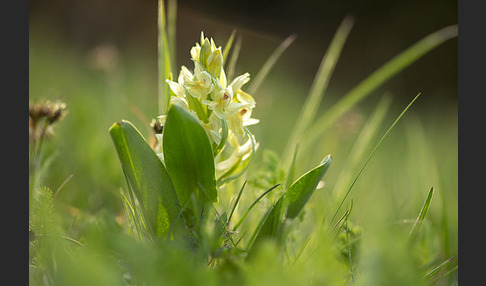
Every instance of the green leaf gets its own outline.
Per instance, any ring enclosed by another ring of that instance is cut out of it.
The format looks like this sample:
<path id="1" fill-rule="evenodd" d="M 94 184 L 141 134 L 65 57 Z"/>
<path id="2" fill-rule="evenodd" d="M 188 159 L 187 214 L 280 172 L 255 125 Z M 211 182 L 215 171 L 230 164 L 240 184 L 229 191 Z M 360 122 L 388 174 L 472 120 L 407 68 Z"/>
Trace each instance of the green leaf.
<path id="1" fill-rule="evenodd" d="M 130 122 L 122 120 L 120 123 L 116 123 L 111 126 L 109 130 L 117 152 L 129 186 L 133 192 L 141 207 L 141 212 L 147 220 L 151 231 L 159 236 L 166 235 L 170 227 L 175 221 L 180 210 L 180 206 L 171 180 L 164 166 L 158 157 L 137 129 Z"/>
<path id="2" fill-rule="evenodd" d="M 198 205 L 201 205 L 209 201 L 216 202 L 218 197 L 216 185 L 214 161 L 212 148 L 209 139 L 205 130 L 198 120 L 181 106 L 174 104 L 169 109 L 164 127 L 163 144 L 164 156 L 166 167 L 174 186 L 181 205 L 186 205 L 194 193 Z M 189 203 L 187 208 L 195 210 L 193 205 Z"/>
<path id="3" fill-rule="evenodd" d="M 188 103 L 190 109 L 194 110 L 199 118 L 202 120 L 204 121 L 202 122 L 208 123 L 208 118 L 205 111 L 203 106 L 199 100 L 190 95 L 185 97 Z M 187 93 L 191 93 L 190 92 L 186 90 Z"/>
<path id="4" fill-rule="evenodd" d="M 214 157 L 216 157 L 221 151 L 225 145 L 228 135 L 228 126 L 225 119 L 221 119 L 222 127 L 222 134 L 220 144 L 215 148 L 214 153 Z"/>
<path id="5" fill-rule="evenodd" d="M 286 218 L 295 218 L 301 211 L 316 188 L 319 182 L 322 178 L 329 167 L 331 163 L 331 156 L 327 155 L 318 166 L 303 175 L 293 183 L 285 194 L 285 198 L 288 204 Z"/>

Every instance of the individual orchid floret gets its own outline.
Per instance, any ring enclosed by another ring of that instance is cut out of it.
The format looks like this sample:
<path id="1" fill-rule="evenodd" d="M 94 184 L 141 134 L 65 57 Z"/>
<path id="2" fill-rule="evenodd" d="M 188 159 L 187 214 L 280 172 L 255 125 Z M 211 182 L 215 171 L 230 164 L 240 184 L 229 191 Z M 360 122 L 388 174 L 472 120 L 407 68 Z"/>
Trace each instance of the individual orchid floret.
<path id="1" fill-rule="evenodd" d="M 172 91 L 177 97 L 181 98 L 185 98 L 185 90 L 183 86 L 180 82 L 175 82 L 168 79 L 166 81 Z M 181 77 L 178 78 L 181 79 Z"/>
<path id="2" fill-rule="evenodd" d="M 182 82 L 183 87 L 185 88 L 190 95 L 196 98 L 201 98 L 205 99 L 208 94 L 212 91 L 214 87 L 213 80 L 211 76 L 208 72 L 203 70 L 199 63 L 196 62 L 194 73 L 194 76 L 186 67 L 182 66 L 180 76 L 179 82 L 183 81 Z"/>
<path id="3" fill-rule="evenodd" d="M 245 74 L 239 76 L 234 79 L 231 84 L 230 84 L 235 92 L 240 92 L 243 85 L 247 83 L 250 79 L 250 77 L 249 73 L 245 73 Z"/>
<path id="4" fill-rule="evenodd" d="M 212 110 L 219 119 L 224 119 L 225 115 L 226 108 L 229 107 L 232 102 L 233 96 L 233 91 L 231 86 L 224 88 L 218 85 L 217 84 L 218 88 L 211 95 L 213 100 L 203 100 L 202 103 L 208 106 L 208 109 Z"/>
<path id="5" fill-rule="evenodd" d="M 221 48 L 220 46 L 219 48 L 215 50 L 209 55 L 206 63 L 206 67 L 209 73 L 211 73 L 214 77 L 218 78 L 223 66 L 223 58 Z"/>
<path id="6" fill-rule="evenodd" d="M 244 107 L 241 108 L 230 117 L 228 119 L 228 125 L 231 130 L 237 135 L 239 136 L 243 136 L 245 132 L 244 127 L 253 125 L 258 123 L 260 121 L 257 119 L 251 118 L 251 116 L 252 110 L 244 106 Z"/>

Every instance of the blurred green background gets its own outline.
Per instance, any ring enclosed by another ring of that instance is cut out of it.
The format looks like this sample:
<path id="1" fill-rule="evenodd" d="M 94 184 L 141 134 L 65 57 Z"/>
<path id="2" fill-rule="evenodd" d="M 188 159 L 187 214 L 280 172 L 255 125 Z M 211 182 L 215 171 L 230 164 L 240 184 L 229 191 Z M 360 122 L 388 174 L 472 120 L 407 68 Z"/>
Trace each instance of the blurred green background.
<path id="1" fill-rule="evenodd" d="M 46 146 L 44 154 L 55 156 L 42 183 L 55 190 L 68 178 L 72 176 L 56 198 L 59 207 L 68 215 L 65 222 L 68 226 L 76 216 L 80 226 L 101 211 L 119 215 L 123 208 L 118 189 L 126 187 L 123 175 L 108 129 L 114 122 L 124 119 L 132 121 L 147 138 L 150 133 L 149 121 L 157 116 L 157 1 L 116 1 L 98 0 L 76 1 L 46 0 L 29 2 L 29 100 L 60 99 L 67 104 L 67 116 L 55 126 L 56 134 Z M 191 66 L 189 50 L 199 39 L 201 30 L 223 47 L 234 28 L 243 41 L 235 74 L 247 72 L 254 77 L 273 50 L 288 36 L 295 33 L 298 39 L 286 50 L 254 97 L 257 103 L 253 116 L 262 121 L 251 129 L 261 145 L 247 175 L 256 174 L 264 149 L 281 153 L 329 43 L 342 19 L 349 14 L 355 16 L 355 23 L 342 52 L 320 108 L 321 114 L 368 75 L 394 56 L 425 36 L 448 25 L 457 24 L 457 1 L 252 1 L 240 2 L 178 0 L 176 68 L 182 65 Z M 401 111 L 418 92 L 423 93 L 420 98 L 386 139 L 355 186 L 352 194 L 355 204 L 356 223 L 365 229 L 376 228 L 382 223 L 404 219 L 415 219 L 430 187 L 437 189 L 429 216 L 435 231 L 441 233 L 441 240 L 433 242 L 446 256 L 457 253 L 457 63 L 457 37 L 438 47 L 383 85 L 339 120 L 315 146 L 313 158 L 306 158 L 299 164 L 298 175 L 312 167 L 326 154 L 332 154 L 333 163 L 325 178 L 325 188 L 316 192 L 309 207 L 312 214 L 329 216 L 334 209 L 333 187 L 346 165 L 348 155 L 364 124 L 384 93 L 393 99 L 390 109 L 367 154 Z M 75 227 L 73 231 L 83 231 Z"/>

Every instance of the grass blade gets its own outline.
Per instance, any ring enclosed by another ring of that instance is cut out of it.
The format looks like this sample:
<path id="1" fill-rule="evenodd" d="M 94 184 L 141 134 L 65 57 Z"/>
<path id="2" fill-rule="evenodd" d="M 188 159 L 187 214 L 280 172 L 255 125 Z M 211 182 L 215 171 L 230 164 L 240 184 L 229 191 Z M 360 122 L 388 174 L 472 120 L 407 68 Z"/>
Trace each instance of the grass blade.
<path id="1" fill-rule="evenodd" d="M 247 248 L 248 250 L 247 258 L 249 257 L 257 245 L 262 241 L 266 239 L 274 239 L 278 242 L 280 242 L 282 231 L 283 222 L 282 217 L 284 209 L 284 194 L 279 199 L 267 212 L 260 222 L 251 239 Z"/>
<path id="2" fill-rule="evenodd" d="M 409 234 L 409 236 L 412 240 L 415 236 L 415 235 L 419 228 L 421 223 L 423 222 L 430 206 L 431 200 L 434 192 L 434 188 L 432 187 L 431 187 L 428 193 L 428 195 L 420 211 L 419 215 L 416 220 Z"/>
<path id="3" fill-rule="evenodd" d="M 230 58 L 226 67 L 227 74 L 226 75 L 229 82 L 231 82 L 232 81 L 234 76 L 237 59 L 238 59 L 242 44 L 242 39 L 240 35 L 237 39 L 236 43 Z M 223 62 L 226 63 L 226 61 Z"/>
<path id="4" fill-rule="evenodd" d="M 228 222 L 230 222 L 233 214 L 238 204 L 242 194 L 247 182 L 247 180 L 245 180 L 239 192 L 232 209 L 228 218 Z"/>
<path id="5" fill-rule="evenodd" d="M 360 159 L 364 157 L 364 154 L 372 140 L 378 128 L 380 127 L 391 104 L 391 97 L 384 96 L 380 101 L 372 115 L 367 121 L 364 126 L 352 148 L 345 165 L 339 175 L 333 189 L 338 197 L 352 179 L 351 174 L 355 173 L 359 163 Z"/>
<path id="6" fill-rule="evenodd" d="M 292 162 L 290 165 L 286 182 L 285 189 L 286 191 L 292 185 L 295 172 L 295 167 L 298 150 L 299 145 L 296 145 L 293 157 Z"/>
<path id="7" fill-rule="evenodd" d="M 439 265 L 427 273 L 424 277 L 424 281 L 427 281 L 437 274 L 440 270 L 444 269 L 454 258 L 455 257 L 450 257 L 450 258 L 443 262 Z"/>
<path id="8" fill-rule="evenodd" d="M 458 35 L 458 25 L 452 25 L 437 31 L 425 37 L 401 53 L 390 60 L 365 79 L 345 95 L 328 111 L 322 116 L 316 120 L 307 133 L 309 136 L 306 141 L 310 146 L 320 136 L 339 118 L 352 107 L 389 79 L 416 61 L 424 55 L 446 41 Z"/>
<path id="9" fill-rule="evenodd" d="M 233 231 L 236 231 L 248 214 L 253 207 L 266 195 L 280 185 L 281 184 L 277 184 L 266 191 L 255 200 L 250 206 L 239 221 L 235 225 L 233 229 Z"/>
<path id="10" fill-rule="evenodd" d="M 170 63 L 175 63 L 169 69 L 172 74 L 176 74 L 176 71 L 171 69 L 175 67 L 176 57 L 176 30 L 177 8 L 177 0 L 168 0 L 167 7 L 167 35 L 168 47 Z"/>
<path id="11" fill-rule="evenodd" d="M 311 89 L 299 114 L 283 154 L 283 162 L 284 166 L 289 163 L 291 150 L 293 150 L 299 140 L 301 140 L 311 123 L 314 119 L 323 96 L 327 87 L 330 78 L 337 62 L 339 58 L 345 42 L 349 34 L 354 23 L 354 19 L 347 15 L 344 19 L 337 30 L 322 60 L 313 82 Z"/>
<path id="12" fill-rule="evenodd" d="M 296 34 L 292 34 L 283 41 L 271 55 L 263 65 L 248 88 L 248 93 L 253 95 L 257 90 L 261 84 L 275 64 L 284 51 L 293 43 L 296 38 Z"/>
<path id="13" fill-rule="evenodd" d="M 388 129 L 376 145 L 366 160 L 353 181 L 350 185 L 346 193 L 341 201 L 332 218 L 330 223 L 331 225 L 350 192 L 360 176 L 366 166 L 388 134 L 408 110 L 415 101 L 417 100 L 421 93 L 420 93 L 415 96 L 415 97 L 407 106 L 401 113 Z"/>
<path id="14" fill-rule="evenodd" d="M 158 0 L 158 65 L 159 79 L 158 90 L 159 110 L 159 114 L 166 114 L 168 106 L 170 99 L 170 91 L 169 87 L 166 83 L 166 79 L 171 79 L 171 58 L 169 49 L 168 40 L 166 21 L 166 14 L 165 9 L 164 0 Z"/>
<path id="15" fill-rule="evenodd" d="M 226 63 L 226 60 L 233 43 L 236 32 L 236 30 L 234 29 L 231 34 L 230 37 L 227 42 L 224 48 L 223 53 L 223 63 Z"/>

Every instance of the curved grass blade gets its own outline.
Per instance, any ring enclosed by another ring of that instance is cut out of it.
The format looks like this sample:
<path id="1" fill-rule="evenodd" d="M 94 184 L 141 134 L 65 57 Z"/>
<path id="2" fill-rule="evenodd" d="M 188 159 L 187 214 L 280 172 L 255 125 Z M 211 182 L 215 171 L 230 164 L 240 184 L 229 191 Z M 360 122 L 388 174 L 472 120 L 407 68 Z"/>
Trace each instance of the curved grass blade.
<path id="1" fill-rule="evenodd" d="M 319 182 L 322 178 L 328 169 L 331 163 L 331 156 L 327 155 L 321 162 L 318 166 L 304 174 L 297 180 L 293 183 L 285 194 L 285 198 L 287 205 L 288 203 L 287 210 L 285 217 L 291 219 L 297 217 L 300 212 L 304 207 L 308 200 L 315 190 Z"/>
<path id="2" fill-rule="evenodd" d="M 293 182 L 295 172 L 295 168 L 296 160 L 298 152 L 299 145 L 297 144 L 295 148 L 294 154 L 293 156 L 292 163 L 290 164 L 287 178 L 285 188 L 286 191 L 290 187 Z"/>
<path id="3" fill-rule="evenodd" d="M 276 185 L 272 187 L 266 191 L 255 200 L 250 206 L 239 221 L 236 223 L 233 229 L 233 231 L 236 231 L 248 214 L 255 205 L 266 195 L 280 185 L 281 184 L 276 184 Z"/>
<path id="4" fill-rule="evenodd" d="M 222 132 L 220 144 L 215 148 L 214 153 L 214 157 L 216 157 L 221 151 L 225 145 L 228 135 L 228 126 L 226 120 L 223 118 L 221 121 L 222 125 L 221 130 L 222 128 Z"/>
<path id="5" fill-rule="evenodd" d="M 340 55 L 344 45 L 354 23 L 354 19 L 350 16 L 346 16 L 343 20 L 336 32 L 322 60 L 313 82 L 311 89 L 301 110 L 298 116 L 283 154 L 283 164 L 286 165 L 289 163 L 291 150 L 293 150 L 298 142 L 303 136 L 314 119 L 323 96 Z"/>
<path id="6" fill-rule="evenodd" d="M 164 166 L 158 157 L 137 129 L 130 122 L 122 120 L 120 123 L 114 123 L 109 130 L 129 186 L 133 192 L 141 208 L 141 213 L 147 220 L 149 224 L 149 228 L 156 235 L 161 236 L 166 234 L 171 224 L 175 223 L 176 218 L 180 208 L 178 200 L 171 180 Z"/>
<path id="7" fill-rule="evenodd" d="M 191 199 L 192 194 L 195 194 L 197 203 L 202 207 L 204 203 L 209 201 L 216 202 L 218 197 L 216 185 L 214 161 L 212 148 L 208 137 L 205 130 L 197 119 L 182 107 L 174 103 L 169 109 L 164 127 L 163 144 L 164 155 L 166 167 L 174 186 L 181 205 L 185 205 L 187 201 Z M 190 204 L 188 208 L 195 211 L 194 207 Z M 204 188 L 203 192 L 200 186 Z"/>
<path id="8" fill-rule="evenodd" d="M 420 93 L 415 96 L 415 97 L 407 106 L 401 113 L 388 129 L 376 145 L 366 160 L 356 176 L 350 185 L 346 193 L 341 201 L 332 218 L 330 222 L 330 224 L 332 224 L 344 202 L 355 184 L 366 166 L 377 150 L 378 148 L 389 133 L 398 122 L 408 110 L 415 101 L 417 100 L 421 93 Z"/>
<path id="9" fill-rule="evenodd" d="M 281 238 L 283 223 L 284 201 L 284 194 L 279 199 L 267 212 L 260 222 L 255 231 L 249 243 L 247 248 L 248 252 L 246 259 L 252 254 L 256 244 L 257 245 L 262 241 L 266 239 L 272 239 L 279 243 Z"/>
<path id="10" fill-rule="evenodd" d="M 310 134 L 305 143 L 311 145 L 316 140 L 338 119 L 360 101 L 370 94 L 374 90 L 398 73 L 419 59 L 424 55 L 446 41 L 457 36 L 458 32 L 458 25 L 452 25 L 439 30 L 425 37 L 401 53 L 390 60 L 374 72 L 346 94 L 328 111 L 314 122 L 306 134 Z"/>
<path id="11" fill-rule="evenodd" d="M 229 223 L 231 220 L 233 214 L 238 204 L 242 194 L 247 182 L 247 180 L 245 180 L 239 192 L 234 204 L 227 221 Z"/>
<path id="12" fill-rule="evenodd" d="M 226 63 L 226 60 L 233 43 L 236 32 L 236 29 L 234 29 L 231 34 L 230 37 L 227 42 L 224 48 L 223 53 L 223 63 Z"/>
<path id="13" fill-rule="evenodd" d="M 413 241 L 414 237 L 415 239 L 416 233 L 420 227 L 421 224 L 424 220 L 429 208 L 434 191 L 434 187 L 431 187 L 428 193 L 426 200 L 423 205 L 417 218 L 409 234 L 409 236 Z"/>
<path id="14" fill-rule="evenodd" d="M 358 137 L 349 154 L 344 167 L 340 173 L 335 184 L 333 190 L 338 197 L 345 191 L 345 187 L 348 186 L 352 179 L 352 175 L 351 174 L 356 172 L 360 159 L 364 157 L 365 152 L 370 144 L 378 128 L 380 127 L 391 104 L 391 97 L 383 96 L 372 114 L 363 127 Z"/>
<path id="15" fill-rule="evenodd" d="M 455 257 L 450 257 L 450 258 L 446 260 L 436 267 L 430 271 L 425 275 L 423 280 L 426 281 L 427 281 L 437 274 L 440 270 L 444 269 L 454 258 Z"/>
<path id="16" fill-rule="evenodd" d="M 294 42 L 297 36 L 294 34 L 292 34 L 283 41 L 271 55 L 263 65 L 248 88 L 248 93 L 253 94 L 255 93 L 261 84 L 275 64 L 284 51 Z"/>
<path id="17" fill-rule="evenodd" d="M 226 75 L 229 82 L 231 82 L 232 81 L 234 76 L 237 59 L 238 59 L 242 44 L 242 38 L 243 37 L 239 36 L 236 41 L 235 46 L 233 50 L 229 59 L 228 64 L 226 67 L 227 74 Z M 226 63 L 226 61 L 223 62 Z"/>

